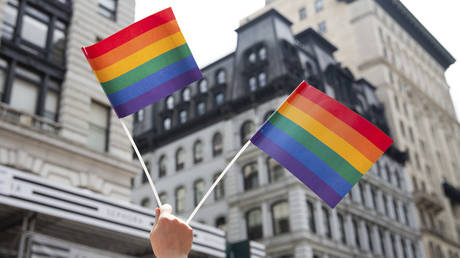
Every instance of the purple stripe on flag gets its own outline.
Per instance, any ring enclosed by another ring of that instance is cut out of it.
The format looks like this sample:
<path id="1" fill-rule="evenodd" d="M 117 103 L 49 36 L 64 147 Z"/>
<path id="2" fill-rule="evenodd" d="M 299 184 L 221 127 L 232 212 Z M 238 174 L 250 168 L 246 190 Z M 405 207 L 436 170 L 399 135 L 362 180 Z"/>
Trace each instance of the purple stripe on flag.
<path id="1" fill-rule="evenodd" d="M 301 181 L 306 185 L 322 199 L 332 208 L 333 208 L 341 201 L 342 197 L 337 193 L 328 185 L 310 170 L 301 163 L 295 158 L 282 148 L 259 132 L 258 132 L 251 138 L 251 142 L 276 160 L 293 174 Z"/>
<path id="2" fill-rule="evenodd" d="M 115 107 L 114 109 L 118 116 L 120 118 L 124 117 L 133 113 L 144 107 L 153 103 L 163 98 L 184 87 L 193 82 L 202 78 L 202 75 L 199 68 L 194 68 L 160 85 L 141 95 Z"/>

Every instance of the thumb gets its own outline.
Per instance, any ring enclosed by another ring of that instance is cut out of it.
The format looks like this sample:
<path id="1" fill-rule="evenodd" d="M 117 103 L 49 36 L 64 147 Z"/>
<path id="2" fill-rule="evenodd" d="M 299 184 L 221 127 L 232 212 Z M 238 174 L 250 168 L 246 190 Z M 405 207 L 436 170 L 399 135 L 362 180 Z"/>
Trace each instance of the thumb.
<path id="1" fill-rule="evenodd" d="M 166 217 L 170 215 L 171 215 L 172 211 L 172 209 L 171 205 L 167 204 L 165 204 L 160 207 L 160 217 Z"/>

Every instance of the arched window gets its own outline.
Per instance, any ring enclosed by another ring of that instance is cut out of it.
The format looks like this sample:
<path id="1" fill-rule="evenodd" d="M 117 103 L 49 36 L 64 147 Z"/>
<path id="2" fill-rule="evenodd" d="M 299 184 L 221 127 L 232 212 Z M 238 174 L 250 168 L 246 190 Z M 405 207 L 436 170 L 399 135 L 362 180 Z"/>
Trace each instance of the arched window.
<path id="1" fill-rule="evenodd" d="M 257 163 L 255 162 L 248 164 L 243 167 L 244 188 L 245 191 L 247 191 L 255 188 L 258 187 L 259 183 L 258 182 L 258 174 Z"/>
<path id="2" fill-rule="evenodd" d="M 256 208 L 251 210 L 247 212 L 246 216 L 247 232 L 248 236 L 247 236 L 249 240 L 255 240 L 260 239 L 263 237 L 262 224 L 262 217 L 261 210 L 260 208 Z"/>
<path id="3" fill-rule="evenodd" d="M 278 235 L 284 233 L 286 233 L 290 231 L 289 217 L 289 206 L 287 201 L 282 201 L 277 203 L 272 206 L 272 216 L 274 228 L 274 235 Z"/>
<path id="4" fill-rule="evenodd" d="M 259 74 L 258 77 L 258 83 L 259 87 L 265 87 L 267 84 L 267 77 L 265 72 L 263 72 Z"/>
<path id="5" fill-rule="evenodd" d="M 185 164 L 185 155 L 184 151 L 182 147 L 180 147 L 176 152 L 176 171 L 182 170 L 184 168 Z"/>
<path id="6" fill-rule="evenodd" d="M 256 61 L 256 54 L 253 52 L 251 52 L 248 56 L 248 61 L 251 63 L 255 63 Z"/>
<path id="7" fill-rule="evenodd" d="M 147 197 L 146 197 L 142 199 L 140 204 L 141 204 L 142 207 L 146 207 L 146 208 L 150 207 L 150 199 Z"/>
<path id="8" fill-rule="evenodd" d="M 168 96 L 166 99 L 166 109 L 171 110 L 174 108 L 174 97 L 172 96 Z"/>
<path id="9" fill-rule="evenodd" d="M 264 117 L 264 121 L 267 121 L 274 112 L 274 110 L 272 110 L 268 111 L 267 113 L 265 113 Z"/>
<path id="10" fill-rule="evenodd" d="M 167 172 L 166 165 L 166 157 L 167 156 L 163 155 L 159 158 L 158 163 L 158 174 L 159 178 L 166 176 Z"/>
<path id="11" fill-rule="evenodd" d="M 249 88 L 251 92 L 252 92 L 256 91 L 257 87 L 257 82 L 256 77 L 250 77 L 249 80 Z"/>
<path id="12" fill-rule="evenodd" d="M 251 121 L 246 121 L 242 124 L 241 131 L 241 144 L 244 145 L 250 138 L 255 129 L 255 126 L 253 122 Z"/>
<path id="13" fill-rule="evenodd" d="M 204 101 L 202 101 L 198 103 L 197 106 L 197 115 L 200 116 L 205 114 L 206 110 L 206 105 Z"/>
<path id="14" fill-rule="evenodd" d="M 215 200 L 219 200 L 223 198 L 225 195 L 225 188 L 224 179 L 222 179 L 216 186 L 214 190 L 214 198 Z M 213 177 L 213 183 L 215 182 L 221 173 L 219 172 L 220 173 L 216 173 Z"/>
<path id="15" fill-rule="evenodd" d="M 203 159 L 203 149 L 202 142 L 199 140 L 198 140 L 194 143 L 193 150 L 194 163 L 198 163 L 202 161 Z"/>
<path id="16" fill-rule="evenodd" d="M 217 217 L 215 221 L 215 227 L 221 230 L 226 231 L 226 218 L 223 216 L 219 216 L 221 217 Z"/>
<path id="17" fill-rule="evenodd" d="M 220 92 L 216 94 L 215 97 L 215 104 L 218 106 L 222 105 L 224 102 L 224 93 Z"/>
<path id="18" fill-rule="evenodd" d="M 148 181 L 147 177 L 144 171 L 142 171 L 142 184 L 147 183 Z M 146 161 L 145 164 L 146 167 L 148 172 L 150 173 L 151 169 L 151 165 L 150 161 Z"/>
<path id="19" fill-rule="evenodd" d="M 185 188 L 182 186 L 181 186 L 177 188 L 175 192 L 175 205 L 176 213 L 181 213 L 185 211 Z"/>
<path id="20" fill-rule="evenodd" d="M 185 87 L 182 92 L 182 99 L 185 103 L 186 102 L 190 101 L 191 97 L 191 91 L 189 87 Z"/>
<path id="21" fill-rule="evenodd" d="M 265 47 L 261 47 L 258 52 L 259 58 L 262 62 L 263 61 L 267 59 L 267 51 Z"/>
<path id="22" fill-rule="evenodd" d="M 331 238 L 332 238 L 331 223 L 330 218 L 330 214 L 329 210 L 325 207 L 323 205 L 322 209 L 323 221 L 323 225 L 325 232 L 326 237 Z"/>
<path id="23" fill-rule="evenodd" d="M 163 129 L 166 131 L 171 129 L 171 119 L 169 117 L 165 117 L 167 118 L 164 118 L 163 123 Z"/>
<path id="24" fill-rule="evenodd" d="M 203 78 L 205 79 L 202 79 L 199 83 L 199 92 L 202 93 L 206 93 L 208 90 L 208 83 L 207 79 Z"/>
<path id="25" fill-rule="evenodd" d="M 159 194 L 159 198 L 161 202 L 162 203 L 167 203 L 168 201 L 167 197 L 167 193 L 165 192 L 163 192 Z"/>
<path id="26" fill-rule="evenodd" d="M 188 117 L 188 111 L 186 110 L 181 110 L 179 114 L 179 121 L 182 125 L 183 124 L 187 121 Z"/>
<path id="27" fill-rule="evenodd" d="M 213 156 L 216 156 L 221 154 L 223 150 L 223 143 L 222 134 L 218 133 L 215 133 L 212 140 L 212 148 Z"/>
<path id="28" fill-rule="evenodd" d="M 267 160 L 269 175 L 269 182 L 271 183 L 279 181 L 284 175 L 284 171 L 283 168 L 277 161 L 270 157 L 269 156 Z"/>
<path id="29" fill-rule="evenodd" d="M 196 206 L 202 198 L 204 194 L 205 188 L 205 184 L 203 180 L 201 179 L 194 183 L 194 205 Z"/>
<path id="30" fill-rule="evenodd" d="M 308 216 L 309 227 L 311 232 L 314 233 L 316 233 L 316 226 L 315 211 L 315 207 L 313 203 L 309 200 L 307 200 Z"/>
<path id="31" fill-rule="evenodd" d="M 226 74 L 225 70 L 222 69 L 218 71 L 217 76 L 217 84 L 225 84 L 226 82 Z"/>

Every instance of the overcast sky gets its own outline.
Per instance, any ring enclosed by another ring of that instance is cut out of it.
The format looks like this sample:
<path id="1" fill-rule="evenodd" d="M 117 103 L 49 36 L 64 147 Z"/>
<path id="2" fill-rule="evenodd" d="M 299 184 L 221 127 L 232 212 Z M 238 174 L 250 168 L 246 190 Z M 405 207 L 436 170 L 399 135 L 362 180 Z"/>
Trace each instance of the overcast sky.
<path id="1" fill-rule="evenodd" d="M 238 26 L 240 20 L 264 6 L 264 0 L 234 0 L 230 1 L 216 0 L 136 0 L 136 21 L 163 9 L 171 6 L 173 9 L 182 31 L 188 43 L 199 66 L 202 67 L 233 51 L 236 46 L 236 34 L 235 30 Z M 422 1 L 418 0 L 402 0 L 403 3 L 456 59 L 460 59 L 460 34 L 457 27 L 460 23 L 460 1 L 453 0 Z M 446 71 L 447 81 L 451 88 L 451 92 L 457 111 L 457 115 L 460 119 L 460 61 L 458 61 Z"/>

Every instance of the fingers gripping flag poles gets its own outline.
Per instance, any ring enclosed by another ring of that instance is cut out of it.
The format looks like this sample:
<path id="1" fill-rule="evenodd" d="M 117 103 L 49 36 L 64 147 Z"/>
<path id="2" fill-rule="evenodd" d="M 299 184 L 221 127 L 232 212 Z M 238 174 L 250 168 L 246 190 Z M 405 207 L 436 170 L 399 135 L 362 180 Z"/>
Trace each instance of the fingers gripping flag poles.
<path id="1" fill-rule="evenodd" d="M 365 119 L 332 98 L 303 81 L 269 118 L 242 148 L 227 166 L 202 199 L 189 218 L 187 223 L 191 220 L 210 193 L 223 177 L 228 170 L 251 142 L 263 151 L 276 160 L 307 186 L 332 208 L 337 205 L 393 142 L 386 134 Z"/>
<path id="2" fill-rule="evenodd" d="M 161 201 L 148 171 L 135 143 L 132 138 L 128 129 L 121 119 L 169 95 L 195 81 L 201 79 L 202 75 L 181 32 L 173 12 L 170 7 L 135 23 L 99 42 L 91 46 L 83 47 L 82 50 L 85 56 L 115 111 L 134 149 L 154 193 L 157 203 L 161 207 Z"/>

